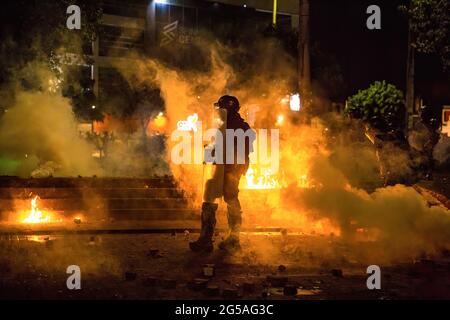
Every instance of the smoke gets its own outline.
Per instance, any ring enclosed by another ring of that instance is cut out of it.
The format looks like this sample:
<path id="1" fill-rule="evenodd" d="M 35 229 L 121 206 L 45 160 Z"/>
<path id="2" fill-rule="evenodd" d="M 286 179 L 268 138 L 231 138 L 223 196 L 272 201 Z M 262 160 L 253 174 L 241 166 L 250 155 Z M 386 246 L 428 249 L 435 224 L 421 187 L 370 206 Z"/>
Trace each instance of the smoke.
<path id="1" fill-rule="evenodd" d="M 388 171 L 391 176 L 410 177 L 413 173 L 408 153 L 393 144 L 386 143 L 378 149 L 364 136 L 364 128 L 360 123 L 343 119 L 340 115 L 322 114 L 307 124 L 301 123 L 299 114 L 293 113 L 282 101 L 293 89 L 296 79 L 296 63 L 277 42 L 271 39 L 261 38 L 249 45 L 231 48 L 215 41 L 201 40 L 198 46 L 208 48 L 209 52 L 201 51 L 198 55 L 206 55 L 199 60 L 209 62 L 198 69 L 191 67 L 184 71 L 160 60 L 143 58 L 135 60 L 133 67 L 116 66 L 125 75 L 131 73 L 143 81 L 151 81 L 158 84 L 165 102 L 166 125 L 162 130 L 168 137 L 176 128 L 177 122 L 196 112 L 207 128 L 213 115 L 212 103 L 225 93 L 237 96 L 241 103 L 241 114 L 256 128 L 280 128 L 280 173 L 278 177 L 285 190 L 266 190 L 262 200 L 251 190 L 245 190 L 241 200 L 244 211 L 244 220 L 251 225 L 260 225 L 266 223 L 280 224 L 301 229 L 305 232 L 340 235 L 356 251 L 359 241 L 373 241 L 377 244 L 371 257 L 382 256 L 390 261 L 413 257 L 424 252 L 433 253 L 447 246 L 450 241 L 450 218 L 446 209 L 439 207 L 430 207 L 421 195 L 412 188 L 402 185 L 381 188 L 383 181 L 379 171 Z M 166 160 L 175 179 L 196 206 L 200 203 L 204 173 L 201 165 L 174 165 L 170 160 L 170 150 L 175 142 L 167 139 Z M 250 213 L 260 202 L 271 209 L 270 219 Z M 285 119 L 282 124 L 276 123 L 280 115 Z"/>
<path id="2" fill-rule="evenodd" d="M 0 162 L 0 175 L 16 175 L 28 178 L 32 172 L 43 165 L 50 175 L 59 176 L 70 176 L 83 175 L 88 176 L 101 173 L 99 166 L 95 163 L 91 155 L 93 149 L 78 135 L 77 123 L 72 111 L 69 101 L 56 94 L 44 92 L 24 92 L 18 91 L 16 95 L 15 103 L 7 108 L 8 110 L 0 120 L 0 158 L 6 160 Z M 52 165 L 48 163 L 53 162 L 57 165 Z"/>
<path id="3" fill-rule="evenodd" d="M 446 135 L 442 134 L 440 138 L 433 151 L 433 155 L 434 159 L 438 162 L 439 165 L 443 165 L 447 164 L 447 166 L 450 162 L 450 137 Z"/>

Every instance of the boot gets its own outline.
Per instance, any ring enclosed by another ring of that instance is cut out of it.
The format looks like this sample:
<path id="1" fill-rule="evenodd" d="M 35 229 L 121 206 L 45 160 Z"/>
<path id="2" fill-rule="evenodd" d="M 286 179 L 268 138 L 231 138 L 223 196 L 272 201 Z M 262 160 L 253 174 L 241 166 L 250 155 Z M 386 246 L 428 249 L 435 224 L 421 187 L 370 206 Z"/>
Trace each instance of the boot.
<path id="1" fill-rule="evenodd" d="M 242 214 L 241 209 L 238 202 L 235 206 L 228 206 L 228 214 L 227 214 L 230 233 L 228 237 L 223 241 L 219 245 L 219 249 L 232 253 L 242 250 L 241 249 L 239 238 L 241 225 L 242 221 L 241 214 Z"/>
<path id="2" fill-rule="evenodd" d="M 218 204 L 206 202 L 202 204 L 201 223 L 201 230 L 199 240 L 189 243 L 190 249 L 195 252 L 213 252 L 213 244 L 212 239 L 214 232 L 216 221 L 215 214 L 218 207 Z"/>
<path id="3" fill-rule="evenodd" d="M 224 251 L 226 251 L 230 253 L 234 253 L 240 251 L 241 249 L 241 247 L 239 237 L 238 235 L 231 233 L 230 234 L 224 241 L 223 241 L 219 243 L 219 248 Z"/>

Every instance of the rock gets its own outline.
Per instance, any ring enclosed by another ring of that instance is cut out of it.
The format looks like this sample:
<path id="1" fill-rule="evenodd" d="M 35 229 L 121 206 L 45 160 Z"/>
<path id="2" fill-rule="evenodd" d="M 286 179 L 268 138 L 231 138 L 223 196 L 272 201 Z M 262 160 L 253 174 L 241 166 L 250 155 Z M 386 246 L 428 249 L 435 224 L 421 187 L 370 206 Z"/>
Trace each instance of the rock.
<path id="1" fill-rule="evenodd" d="M 285 272 L 287 268 L 285 267 L 287 266 L 281 265 L 278 267 L 278 271 L 281 273 Z"/>
<path id="2" fill-rule="evenodd" d="M 288 281 L 288 277 L 284 276 L 267 276 L 266 281 L 270 283 L 272 287 L 284 287 L 284 285 L 286 285 Z"/>
<path id="3" fill-rule="evenodd" d="M 235 288 L 225 288 L 222 293 L 222 297 L 225 299 L 234 299 L 238 298 L 238 290 Z"/>
<path id="4" fill-rule="evenodd" d="M 156 257 L 159 253 L 159 249 L 150 249 L 147 254 L 148 257 Z"/>
<path id="5" fill-rule="evenodd" d="M 212 297 L 220 295 L 220 287 L 216 285 L 208 285 L 205 290 L 205 294 L 210 297 Z"/>
<path id="6" fill-rule="evenodd" d="M 9 262 L 5 260 L 6 261 L 0 261 L 0 274 L 4 274 L 12 272 L 11 271 L 11 266 Z"/>
<path id="7" fill-rule="evenodd" d="M 213 264 L 205 264 L 203 267 L 203 275 L 206 277 L 211 277 L 215 276 L 215 265 Z"/>
<path id="8" fill-rule="evenodd" d="M 74 218 L 74 220 L 73 220 L 75 224 L 79 225 L 80 223 L 81 225 L 81 218 Z"/>
<path id="9" fill-rule="evenodd" d="M 206 288 L 207 285 L 209 280 L 207 279 L 205 279 L 197 278 L 187 284 L 188 289 L 195 291 L 200 291 Z"/>
<path id="10" fill-rule="evenodd" d="M 137 274 L 133 272 L 125 272 L 125 280 L 128 281 L 132 281 L 136 280 L 137 276 Z"/>
<path id="11" fill-rule="evenodd" d="M 159 285 L 159 279 L 157 278 L 152 277 L 148 277 L 144 279 L 143 284 L 144 286 L 149 287 L 154 287 Z"/>
<path id="12" fill-rule="evenodd" d="M 268 290 L 263 290 L 261 294 L 261 296 L 263 299 L 267 299 L 269 294 L 268 295 Z"/>
<path id="13" fill-rule="evenodd" d="M 297 295 L 297 286 L 293 284 L 288 284 L 284 286 L 283 293 L 286 296 L 293 296 Z"/>
<path id="14" fill-rule="evenodd" d="M 335 277 L 341 278 L 343 277 L 343 273 L 341 269 L 332 269 L 331 272 L 331 274 Z"/>
<path id="15" fill-rule="evenodd" d="M 287 229 L 281 229 L 280 233 L 281 233 L 282 236 L 287 236 L 288 232 Z"/>
<path id="16" fill-rule="evenodd" d="M 177 285 L 177 281 L 173 279 L 163 279 L 161 282 L 162 287 L 165 289 L 175 289 Z"/>
<path id="17" fill-rule="evenodd" d="M 442 257 L 446 258 L 450 258 L 450 250 L 446 249 L 442 250 L 441 253 Z"/>
<path id="18" fill-rule="evenodd" d="M 243 292 L 246 293 L 253 293 L 255 290 L 255 283 L 251 282 L 244 282 L 242 286 L 243 288 Z"/>

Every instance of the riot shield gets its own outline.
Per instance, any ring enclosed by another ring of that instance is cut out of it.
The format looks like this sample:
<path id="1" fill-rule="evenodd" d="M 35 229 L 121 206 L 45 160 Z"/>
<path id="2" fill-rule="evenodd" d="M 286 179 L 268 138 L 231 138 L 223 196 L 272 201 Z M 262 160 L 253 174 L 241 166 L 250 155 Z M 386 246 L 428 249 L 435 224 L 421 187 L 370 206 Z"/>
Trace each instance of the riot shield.
<path id="1" fill-rule="evenodd" d="M 205 146 L 204 152 L 203 171 L 203 201 L 205 202 L 214 203 L 216 199 L 223 197 L 224 175 L 225 151 L 225 136 L 227 124 L 227 113 L 226 109 L 220 108 L 215 110 L 209 126 L 209 127 L 215 130 L 213 142 Z"/>

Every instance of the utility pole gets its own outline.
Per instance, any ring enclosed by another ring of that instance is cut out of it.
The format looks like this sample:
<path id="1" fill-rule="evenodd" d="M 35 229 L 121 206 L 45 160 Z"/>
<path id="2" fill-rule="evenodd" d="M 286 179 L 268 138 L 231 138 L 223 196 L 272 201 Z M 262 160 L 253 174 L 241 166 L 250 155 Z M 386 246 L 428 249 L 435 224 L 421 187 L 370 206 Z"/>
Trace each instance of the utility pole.
<path id="1" fill-rule="evenodd" d="M 310 6 L 309 0 L 299 0 L 299 22 L 298 55 L 298 87 L 300 95 L 302 107 L 309 112 L 312 97 L 311 88 L 310 59 L 309 28 Z"/>
<path id="2" fill-rule="evenodd" d="M 407 131 L 412 128 L 412 123 L 414 111 L 415 97 L 415 51 L 412 45 L 412 38 L 413 36 L 411 28 L 411 23 L 409 20 L 408 25 L 409 23 L 408 29 L 409 27 L 408 38 L 408 47 L 406 73 L 406 116 L 406 125 L 405 130 Z"/>

